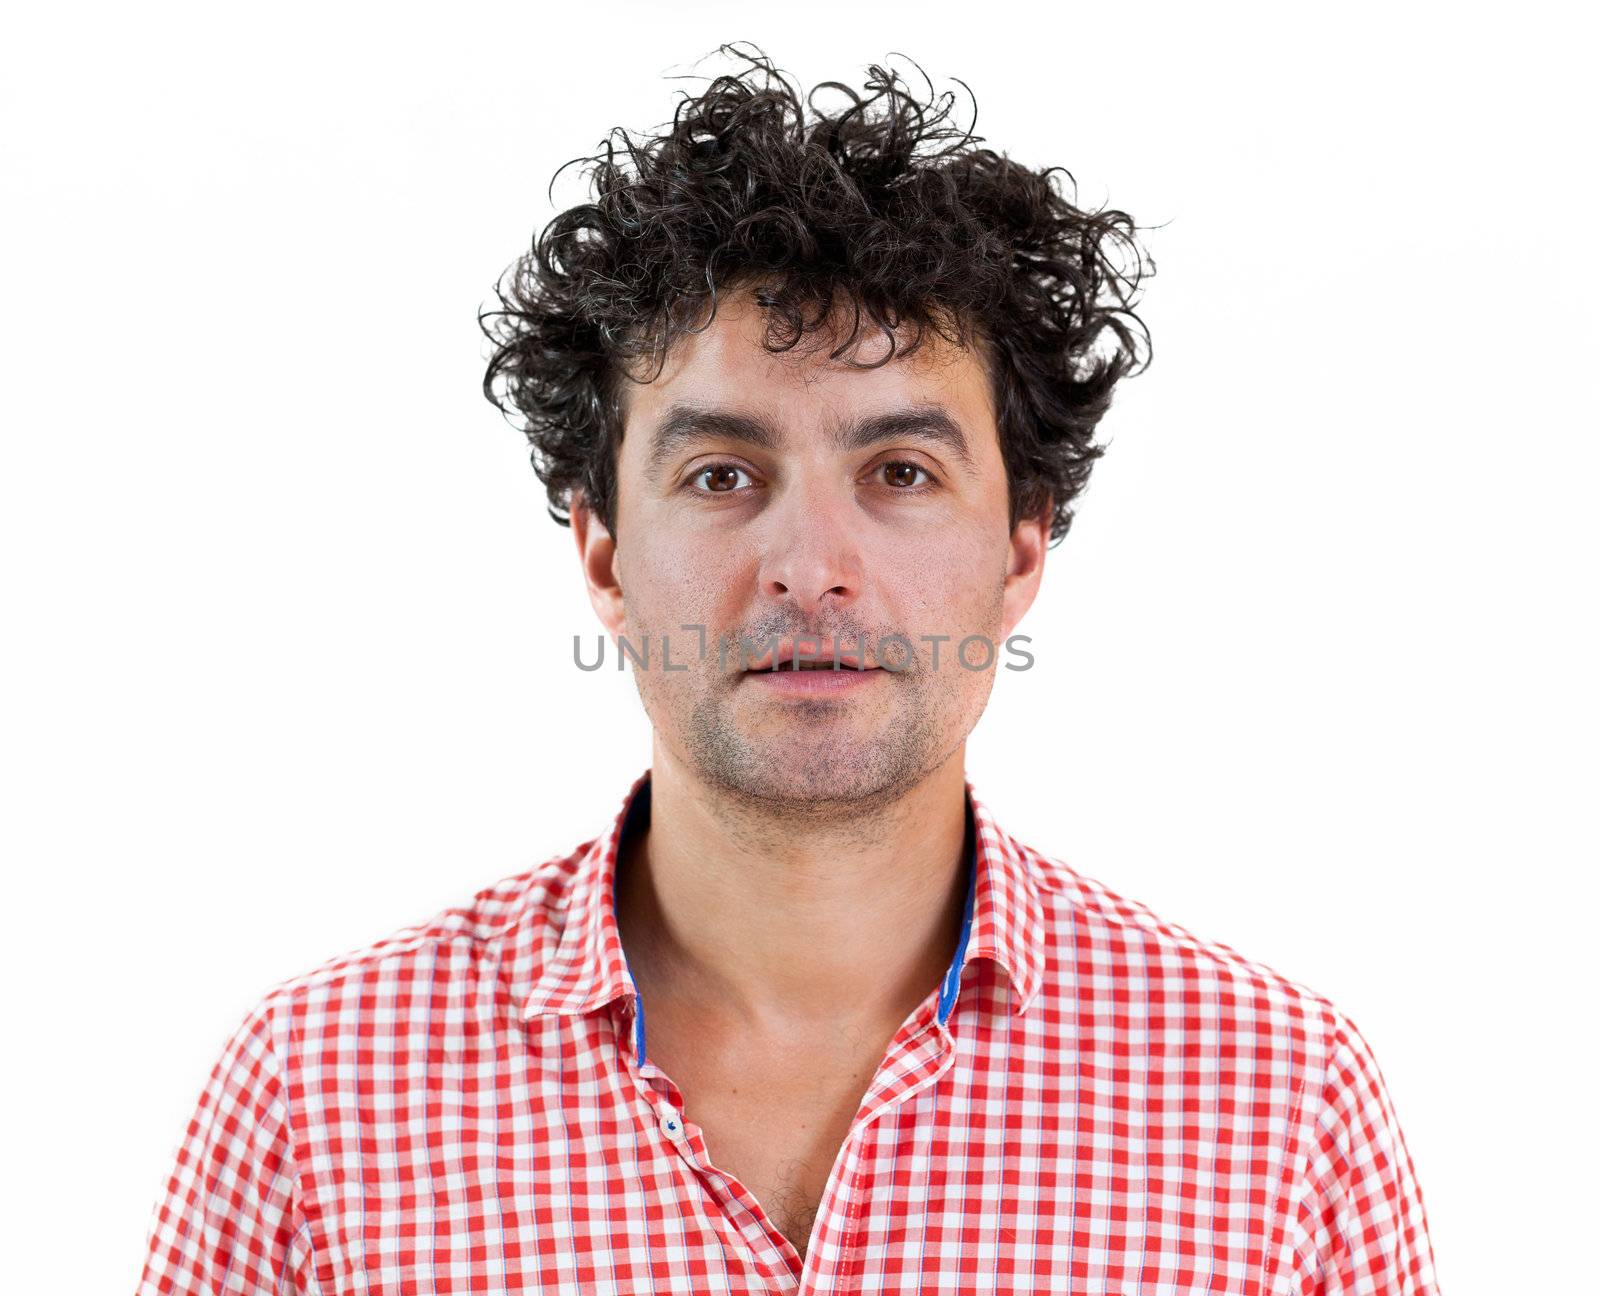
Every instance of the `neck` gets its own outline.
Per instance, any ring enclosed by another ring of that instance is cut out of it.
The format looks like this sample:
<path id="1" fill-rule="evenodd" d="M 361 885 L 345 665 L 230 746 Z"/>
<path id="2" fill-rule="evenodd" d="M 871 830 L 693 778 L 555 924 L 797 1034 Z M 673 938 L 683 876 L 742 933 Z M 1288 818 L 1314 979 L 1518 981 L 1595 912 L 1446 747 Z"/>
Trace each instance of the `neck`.
<path id="1" fill-rule="evenodd" d="M 657 743 L 652 764 L 650 822 L 619 857 L 616 894 L 617 918 L 629 964 L 647 1004 L 665 996 L 745 1030 L 785 1033 L 867 1019 L 899 1022 L 936 987 L 954 955 L 966 896 L 964 748 L 908 790 L 860 815 L 821 816 L 731 802 L 670 757 Z"/>

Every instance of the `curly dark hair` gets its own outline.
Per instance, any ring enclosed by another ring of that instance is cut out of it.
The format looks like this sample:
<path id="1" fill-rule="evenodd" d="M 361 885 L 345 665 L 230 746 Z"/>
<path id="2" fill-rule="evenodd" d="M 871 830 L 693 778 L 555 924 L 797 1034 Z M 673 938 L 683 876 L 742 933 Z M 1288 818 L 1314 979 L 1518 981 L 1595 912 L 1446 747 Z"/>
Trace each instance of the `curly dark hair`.
<path id="1" fill-rule="evenodd" d="M 783 352 L 826 323 L 841 292 L 854 307 L 854 325 L 830 358 L 850 357 L 865 321 L 888 336 L 881 364 L 917 349 L 930 326 L 949 342 L 974 347 L 986 362 L 1009 490 L 1011 524 L 1051 509 L 1050 543 L 1064 538 L 1094 462 L 1105 450 L 1092 439 L 1119 379 L 1149 364 L 1149 333 L 1133 309 L 1141 277 L 1155 270 L 1122 210 L 1083 210 L 1060 191 L 1061 167 L 1033 170 L 979 145 L 983 139 L 948 122 L 954 93 L 918 99 L 896 73 L 872 64 L 863 96 L 837 81 L 820 83 L 806 97 L 755 47 L 735 42 L 714 52 L 744 60 L 739 74 L 717 76 L 697 98 L 683 92 L 672 121 L 642 140 L 613 127 L 596 155 L 580 159 L 593 199 L 557 215 L 495 285 L 501 309 L 478 314 L 492 346 L 483 391 L 525 434 L 554 519 L 568 525 L 575 490 L 615 535 L 616 453 L 622 434 L 621 382 L 654 380 L 674 340 L 711 322 L 719 293 L 750 286 L 767 314 L 766 348 Z M 845 102 L 829 113 L 814 102 L 823 89 L 841 93 Z M 904 324 L 916 331 L 897 348 L 896 331 Z"/>

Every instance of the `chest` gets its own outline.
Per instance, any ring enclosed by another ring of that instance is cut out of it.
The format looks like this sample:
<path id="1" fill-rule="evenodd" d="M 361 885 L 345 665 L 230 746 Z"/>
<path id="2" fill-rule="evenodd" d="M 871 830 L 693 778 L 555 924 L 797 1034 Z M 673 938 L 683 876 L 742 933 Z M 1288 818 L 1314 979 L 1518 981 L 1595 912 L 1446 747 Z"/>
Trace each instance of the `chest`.
<path id="1" fill-rule="evenodd" d="M 1082 1292 L 1138 1296 L 1206 1291 L 1212 1296 L 1258 1296 L 1277 1289 L 1248 1281 L 1288 1226 L 1281 1212 L 1294 1076 L 1263 1066 L 1250 1102 L 1211 1082 L 1178 1051 L 1164 1076 L 1098 1068 L 1090 1049 L 1063 1049 L 1058 1018 L 962 1037 L 954 1055 L 930 1032 L 888 1044 L 839 1031 L 840 1045 L 743 1051 L 698 1046 L 694 1035 L 650 1017 L 647 1058 L 674 1084 L 684 1121 L 700 1127 L 705 1157 L 688 1156 L 637 1082 L 632 1035 L 599 1013 L 542 1017 L 527 1034 L 493 1035 L 491 1015 L 464 1031 L 429 1030 L 403 1051 L 352 1051 L 346 1064 L 289 1072 L 306 1233 L 321 1296 L 443 1296 L 447 1293 L 543 1292 L 592 1296 L 688 1291 L 714 1296 L 794 1296 L 806 1267 L 812 1291 Z M 1120 1286 L 1083 1285 L 1081 1275 L 1124 1274 Z M 874 1114 L 851 1131 L 864 1096 Z M 1188 1257 L 1181 1280 L 1169 1268 L 1172 1256 Z"/>
<path id="2" fill-rule="evenodd" d="M 768 1220 L 803 1256 L 833 1169 L 892 1031 L 865 1048 L 859 1039 L 769 1041 L 765 1046 L 707 1047 L 690 1036 L 652 1029 L 649 1059 L 669 1077 L 682 1095 L 684 1120 L 700 1129 L 712 1164 L 735 1178 L 759 1203 Z"/>

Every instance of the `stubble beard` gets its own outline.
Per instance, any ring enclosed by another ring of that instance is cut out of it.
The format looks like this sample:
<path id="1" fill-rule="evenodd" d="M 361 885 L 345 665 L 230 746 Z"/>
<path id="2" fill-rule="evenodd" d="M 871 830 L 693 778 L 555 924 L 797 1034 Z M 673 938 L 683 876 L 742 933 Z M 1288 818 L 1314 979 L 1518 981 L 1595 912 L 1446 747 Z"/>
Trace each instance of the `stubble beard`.
<path id="1" fill-rule="evenodd" d="M 749 694 L 764 687 L 758 682 L 694 666 L 691 673 L 662 674 L 634 669 L 635 684 L 659 735 L 666 720 L 679 755 L 717 798 L 759 817 L 819 822 L 856 817 L 896 801 L 949 756 L 943 748 L 955 699 L 936 692 L 943 682 L 932 672 L 915 669 L 896 673 L 872 686 L 876 698 L 762 700 Z"/>

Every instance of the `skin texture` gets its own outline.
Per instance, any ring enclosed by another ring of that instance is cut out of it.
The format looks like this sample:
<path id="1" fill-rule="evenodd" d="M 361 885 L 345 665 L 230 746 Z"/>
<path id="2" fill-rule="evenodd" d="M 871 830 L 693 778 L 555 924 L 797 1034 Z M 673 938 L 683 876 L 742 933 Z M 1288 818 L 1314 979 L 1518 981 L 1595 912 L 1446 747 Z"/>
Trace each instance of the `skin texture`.
<path id="1" fill-rule="evenodd" d="M 856 1105 L 897 1028 L 938 983 L 955 950 L 964 893 L 964 748 L 992 690 L 994 671 L 959 668 L 954 649 L 969 634 L 1003 645 L 1037 594 L 1048 535 L 1048 510 L 1009 528 L 1007 483 L 982 358 L 928 333 L 921 348 L 872 370 L 827 357 L 836 339 L 825 330 L 784 355 L 763 350 L 764 312 L 744 293 L 724 296 L 709 327 L 676 343 L 659 377 L 627 388 L 614 538 L 577 499 L 572 524 L 591 602 L 610 635 L 650 644 L 649 667 L 633 673 L 653 729 L 651 826 L 618 865 L 617 920 L 649 1020 L 650 1058 L 678 1084 L 713 1156 L 767 1203 L 796 1202 L 780 1226 L 803 1251 L 809 1220 Z M 882 634 L 906 634 L 915 650 L 906 670 L 881 671 L 840 694 L 788 695 L 741 671 L 736 636 L 838 635 L 848 652 L 864 631 L 870 652 Z M 910 408 L 941 408 L 964 434 L 966 461 L 948 445 L 909 435 L 851 449 L 832 435 L 847 420 Z M 765 418 L 777 442 L 769 447 L 699 433 L 653 461 L 652 437 L 671 411 L 687 404 Z M 854 357 L 863 364 L 881 358 L 887 341 L 867 333 Z M 709 650 L 703 654 L 685 625 L 706 625 Z M 661 669 L 661 636 L 670 637 L 675 670 Z M 936 665 L 926 635 L 947 635 Z M 719 635 L 736 647 L 720 662 Z"/>

